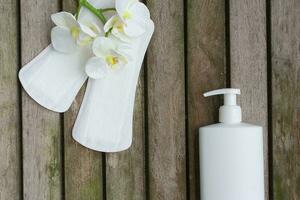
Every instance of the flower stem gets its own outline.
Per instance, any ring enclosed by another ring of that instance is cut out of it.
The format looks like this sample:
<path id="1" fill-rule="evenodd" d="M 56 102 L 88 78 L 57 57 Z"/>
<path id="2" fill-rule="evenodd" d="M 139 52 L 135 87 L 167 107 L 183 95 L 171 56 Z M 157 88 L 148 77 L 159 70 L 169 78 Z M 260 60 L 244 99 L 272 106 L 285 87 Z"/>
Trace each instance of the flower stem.
<path id="1" fill-rule="evenodd" d="M 97 9 L 102 12 L 102 13 L 112 11 L 116 11 L 116 9 L 114 8 L 107 8 L 103 9 Z"/>
<path id="2" fill-rule="evenodd" d="M 84 6 L 86 8 L 98 17 L 103 24 L 105 24 L 107 20 L 106 18 L 103 14 L 102 10 L 99 10 L 97 9 L 86 0 L 79 0 L 79 5 Z"/>
<path id="3" fill-rule="evenodd" d="M 75 14 L 76 19 L 78 19 L 79 13 L 82 6 L 79 4 L 77 9 L 76 16 Z"/>
<path id="4" fill-rule="evenodd" d="M 108 37 L 111 32 L 113 28 L 111 28 L 105 33 L 105 37 Z"/>

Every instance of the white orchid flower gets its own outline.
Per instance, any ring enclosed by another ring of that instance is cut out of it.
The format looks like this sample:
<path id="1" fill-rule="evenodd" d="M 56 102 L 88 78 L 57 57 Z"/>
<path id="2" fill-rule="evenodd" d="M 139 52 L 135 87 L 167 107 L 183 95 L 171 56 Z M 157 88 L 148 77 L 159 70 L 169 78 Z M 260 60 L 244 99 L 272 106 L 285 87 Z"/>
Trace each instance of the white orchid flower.
<path id="1" fill-rule="evenodd" d="M 118 15 L 114 15 L 108 20 L 104 27 L 104 31 L 107 33 L 111 33 L 116 37 L 122 40 L 122 41 L 129 42 L 130 40 L 130 36 L 128 36 L 125 32 L 126 25 L 124 23 L 120 18 Z"/>
<path id="2" fill-rule="evenodd" d="M 79 23 L 76 19 L 71 13 L 65 12 L 61 12 L 51 15 L 52 22 L 53 21 L 56 26 L 52 29 L 51 34 L 51 41 L 54 48 L 56 50 L 60 52 L 66 53 L 70 53 L 74 51 L 77 47 L 77 45 L 82 46 L 89 44 L 92 42 L 93 38 L 97 36 L 98 32 L 100 32 L 100 30 L 96 29 L 94 25 L 92 24 L 87 25 Z"/>
<path id="3" fill-rule="evenodd" d="M 130 22 L 131 20 L 136 21 L 144 20 L 146 19 L 150 19 L 150 13 L 147 7 L 142 3 L 137 0 L 116 0 L 116 8 L 117 12 L 122 20 L 126 23 Z"/>
<path id="4" fill-rule="evenodd" d="M 145 32 L 145 28 L 142 24 L 141 22 L 145 21 L 150 19 L 150 14 L 148 8 L 142 3 L 137 0 L 116 0 L 116 7 L 117 15 L 112 16 L 107 22 L 104 27 L 104 31 L 106 32 L 110 32 L 121 40 L 126 41 L 133 37 L 137 37 L 141 35 Z"/>
<path id="5" fill-rule="evenodd" d="M 86 34 L 92 38 L 94 39 L 102 34 L 103 34 L 103 32 L 97 24 L 89 21 L 81 21 L 79 22 L 81 30 Z"/>
<path id="6" fill-rule="evenodd" d="M 81 30 L 84 34 L 79 34 L 77 42 L 78 45 L 82 46 L 90 44 L 95 38 L 100 36 L 103 35 L 103 30 L 102 32 L 98 25 L 92 22 L 85 21 L 83 22 L 79 22 L 79 23 Z"/>
<path id="7" fill-rule="evenodd" d="M 128 63 L 128 59 L 130 59 L 129 55 L 129 51 L 128 47 L 121 44 L 117 43 L 114 39 L 106 37 L 99 37 L 94 40 L 92 48 L 95 55 L 94 57 L 90 58 L 86 65 L 86 66 L 85 70 L 88 76 L 95 79 L 104 78 L 109 72 L 109 70 L 115 70 L 120 68 Z"/>

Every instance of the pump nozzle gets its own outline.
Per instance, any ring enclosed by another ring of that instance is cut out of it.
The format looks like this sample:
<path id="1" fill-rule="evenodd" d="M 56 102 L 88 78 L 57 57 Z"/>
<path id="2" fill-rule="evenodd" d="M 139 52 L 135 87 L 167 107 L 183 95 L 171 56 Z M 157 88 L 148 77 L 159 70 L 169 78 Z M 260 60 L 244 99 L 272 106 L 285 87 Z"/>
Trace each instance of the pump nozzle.
<path id="1" fill-rule="evenodd" d="M 223 94 L 224 96 L 224 105 L 220 107 L 219 112 L 219 121 L 225 123 L 237 123 L 241 122 L 241 108 L 236 103 L 236 95 L 240 94 L 240 89 L 228 88 L 223 88 L 225 89 L 220 89 L 211 91 L 204 93 L 204 97 L 206 97 Z"/>

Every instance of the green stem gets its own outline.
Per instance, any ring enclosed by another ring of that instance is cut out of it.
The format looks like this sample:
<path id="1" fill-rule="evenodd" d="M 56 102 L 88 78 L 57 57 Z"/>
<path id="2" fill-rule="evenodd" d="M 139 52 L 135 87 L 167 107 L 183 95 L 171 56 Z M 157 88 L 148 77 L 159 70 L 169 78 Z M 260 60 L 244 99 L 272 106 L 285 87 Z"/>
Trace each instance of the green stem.
<path id="1" fill-rule="evenodd" d="M 105 37 L 108 37 L 111 32 L 113 28 L 111 28 L 105 33 Z"/>
<path id="2" fill-rule="evenodd" d="M 81 7 L 81 5 L 79 3 L 76 14 L 75 16 L 77 20 L 78 18 Z"/>
<path id="3" fill-rule="evenodd" d="M 101 10 L 98 10 L 88 2 L 86 1 L 88 0 L 79 0 L 79 5 L 83 6 L 89 10 L 98 17 L 103 24 L 105 24 L 107 20 L 103 14 Z"/>
<path id="4" fill-rule="evenodd" d="M 106 8 L 104 9 L 98 9 L 99 11 L 103 13 L 106 12 L 112 11 L 116 11 L 116 9 L 114 8 Z"/>

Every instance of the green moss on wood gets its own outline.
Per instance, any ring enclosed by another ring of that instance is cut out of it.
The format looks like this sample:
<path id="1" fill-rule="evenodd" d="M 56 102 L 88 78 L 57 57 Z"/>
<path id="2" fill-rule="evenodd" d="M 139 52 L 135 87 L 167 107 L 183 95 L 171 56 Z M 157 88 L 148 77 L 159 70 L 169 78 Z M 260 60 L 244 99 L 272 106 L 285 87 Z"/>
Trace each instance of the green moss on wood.
<path id="1" fill-rule="evenodd" d="M 48 181 L 50 194 L 49 199 L 51 200 L 53 199 L 53 195 L 56 193 L 60 186 L 59 184 L 60 182 L 60 175 L 61 169 L 60 162 L 59 139 L 57 135 L 57 130 L 53 129 L 51 129 L 49 130 L 51 137 L 51 148 L 49 152 L 50 152 L 50 161 L 48 167 Z"/>
<path id="2" fill-rule="evenodd" d="M 274 199 L 283 200 L 284 198 L 284 197 L 281 185 L 282 185 L 282 180 L 281 176 L 275 176 L 274 181 Z"/>
<path id="3" fill-rule="evenodd" d="M 80 199 L 94 200 L 101 199 L 101 188 L 99 184 L 99 180 L 96 178 L 92 180 L 84 185 L 80 188 Z M 100 178 L 99 176 L 98 178 Z"/>

